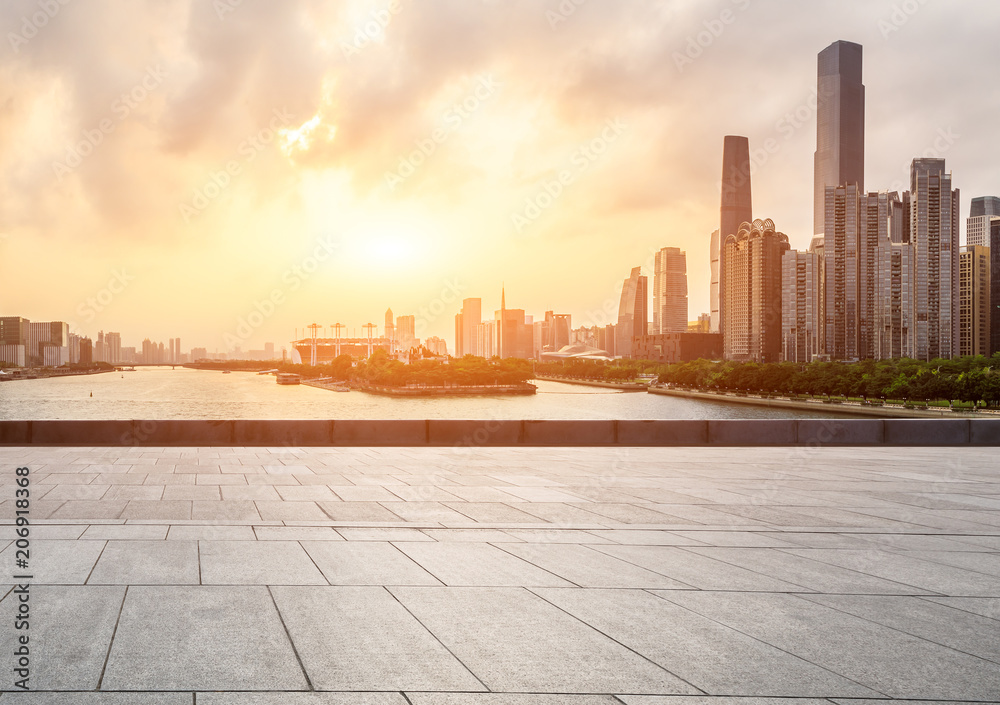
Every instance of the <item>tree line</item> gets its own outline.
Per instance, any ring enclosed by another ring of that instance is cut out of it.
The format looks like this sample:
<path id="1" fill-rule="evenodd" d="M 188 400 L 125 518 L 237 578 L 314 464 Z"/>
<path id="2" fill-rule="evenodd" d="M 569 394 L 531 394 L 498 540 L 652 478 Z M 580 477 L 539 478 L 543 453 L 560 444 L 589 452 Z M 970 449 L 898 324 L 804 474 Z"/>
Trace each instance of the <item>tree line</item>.
<path id="1" fill-rule="evenodd" d="M 1000 352 L 990 357 L 979 356 L 921 361 L 908 358 L 850 363 L 836 362 L 816 362 L 805 364 L 787 362 L 763 364 L 700 360 L 670 365 L 658 375 L 658 382 L 710 391 L 727 391 L 778 394 L 851 397 L 872 400 L 890 400 L 906 402 L 959 401 L 990 406 L 1000 405 Z"/>

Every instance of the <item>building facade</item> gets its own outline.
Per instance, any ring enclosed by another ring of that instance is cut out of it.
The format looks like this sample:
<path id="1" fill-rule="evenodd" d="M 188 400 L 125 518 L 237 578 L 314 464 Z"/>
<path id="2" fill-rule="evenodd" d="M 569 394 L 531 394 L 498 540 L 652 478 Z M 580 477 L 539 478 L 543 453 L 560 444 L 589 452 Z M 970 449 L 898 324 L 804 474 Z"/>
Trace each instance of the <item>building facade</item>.
<path id="1" fill-rule="evenodd" d="M 728 237 L 738 235 L 741 224 L 752 222 L 751 162 L 748 137 L 730 135 L 724 137 L 723 166 L 720 187 L 721 195 L 718 263 L 719 271 L 718 281 L 719 291 L 719 332 L 724 332 L 726 317 L 725 309 L 726 301 L 726 286 L 725 244 Z"/>
<path id="2" fill-rule="evenodd" d="M 956 357 L 959 353 L 959 190 L 952 187 L 952 175 L 945 172 L 945 159 L 919 158 L 913 160 L 911 167 L 910 239 L 914 246 L 916 270 L 915 289 L 915 356 L 921 360 Z"/>
<path id="3" fill-rule="evenodd" d="M 785 361 L 807 363 L 812 361 L 814 355 L 822 355 L 825 349 L 824 342 L 824 264 L 823 257 L 815 252 L 804 252 L 789 250 L 782 255 L 782 356 Z"/>
<path id="4" fill-rule="evenodd" d="M 960 346 L 959 353 L 963 356 L 989 356 L 991 339 L 990 330 L 991 273 L 990 248 L 985 246 L 972 245 L 961 248 L 959 257 L 960 279 Z"/>
<path id="5" fill-rule="evenodd" d="M 990 310 L 990 334 L 991 342 L 989 351 L 991 355 L 1000 352 L 1000 218 L 994 218 L 990 224 L 990 239 L 989 237 L 991 283 Z"/>
<path id="6" fill-rule="evenodd" d="M 653 305 L 653 333 L 685 332 L 687 328 L 688 318 L 688 294 L 686 264 L 686 253 L 678 248 L 666 246 L 655 253 L 654 264 Z"/>
<path id="7" fill-rule="evenodd" d="M 826 188 L 856 183 L 859 191 L 863 192 L 864 166 L 865 90 L 862 80 L 863 51 L 860 44 L 837 40 L 818 54 L 817 89 L 817 146 L 814 158 L 814 234 L 823 234 L 827 223 L 825 201 Z"/>
<path id="8" fill-rule="evenodd" d="M 722 358 L 723 336 L 717 333 L 680 333 L 672 332 L 638 337 L 633 342 L 633 358 L 654 361 L 664 364 L 671 364 L 701 359 L 718 360 Z"/>
<path id="9" fill-rule="evenodd" d="M 787 236 L 776 231 L 772 220 L 758 220 L 741 224 L 738 234 L 727 236 L 723 251 L 722 263 L 725 269 L 725 316 L 723 328 L 725 358 L 734 361 L 776 362 L 780 360 L 782 348 L 782 257 L 789 248 Z"/>
<path id="10" fill-rule="evenodd" d="M 1000 217 L 1000 197 L 992 196 L 973 198 L 971 202 L 970 214 L 967 220 L 966 235 L 966 244 L 973 246 L 989 246 L 990 230 L 990 222 L 993 218 Z"/>
<path id="11" fill-rule="evenodd" d="M 648 331 L 648 288 L 647 277 L 641 274 L 641 267 L 636 267 L 631 270 L 630 275 L 624 282 L 620 300 L 618 320 L 616 327 L 616 354 L 621 357 L 632 357 L 632 339 L 646 335 Z"/>
<path id="12" fill-rule="evenodd" d="M 914 297 L 915 261 L 913 246 L 909 243 L 886 242 L 878 248 L 879 265 L 877 305 L 875 313 L 876 342 L 875 359 L 913 358 L 914 354 L 913 323 L 915 319 Z"/>

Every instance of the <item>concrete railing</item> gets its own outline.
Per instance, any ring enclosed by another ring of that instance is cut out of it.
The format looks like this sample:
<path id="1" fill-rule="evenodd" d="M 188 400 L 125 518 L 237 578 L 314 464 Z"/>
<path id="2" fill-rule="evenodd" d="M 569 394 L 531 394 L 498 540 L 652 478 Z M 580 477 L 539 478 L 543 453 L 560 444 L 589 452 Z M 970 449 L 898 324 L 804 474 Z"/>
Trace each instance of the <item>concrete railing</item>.
<path id="1" fill-rule="evenodd" d="M 785 420 L 295 420 L 79 420 L 0 421 L 0 445 L 141 446 L 594 446 L 925 446 L 1000 446 L 1000 419 L 903 420 L 899 419 L 793 419 Z"/>

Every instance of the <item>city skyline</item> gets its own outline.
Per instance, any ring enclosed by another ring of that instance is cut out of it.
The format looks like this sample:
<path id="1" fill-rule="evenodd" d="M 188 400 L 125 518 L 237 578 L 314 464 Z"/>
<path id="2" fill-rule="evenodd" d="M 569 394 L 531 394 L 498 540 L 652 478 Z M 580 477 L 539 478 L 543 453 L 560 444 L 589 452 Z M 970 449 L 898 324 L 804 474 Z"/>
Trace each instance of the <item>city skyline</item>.
<path id="1" fill-rule="evenodd" d="M 482 296 L 489 311 L 503 282 L 527 312 L 565 311 L 578 326 L 614 322 L 622 278 L 639 261 L 652 278 L 652 252 L 674 246 L 688 253 L 689 318 L 710 311 L 709 236 L 717 227 L 722 135 L 748 136 L 753 169 L 755 211 L 775 219 L 795 249 L 805 249 L 812 235 L 812 175 L 816 132 L 816 56 L 841 38 L 864 46 L 867 127 L 864 183 L 870 189 L 906 190 L 911 159 L 932 151 L 945 158 L 963 193 L 960 221 L 964 231 L 971 198 L 995 193 L 994 99 L 968 100 L 970 86 L 988 84 L 990 19 L 1000 12 L 988 3 L 963 3 L 966 13 L 924 4 L 908 15 L 889 2 L 847 8 L 841 3 L 770 7 L 735 1 L 715 7 L 676 2 L 624 2 L 608 9 L 591 2 L 553 20 L 549 8 L 441 3 L 453 16 L 399 10 L 371 41 L 350 51 L 352 31 L 367 24 L 379 3 L 346 3 L 340 12 L 305 0 L 276 7 L 246 1 L 226 14 L 180 2 L 162 6 L 154 23 L 142 7 L 129 7 L 119 20 L 147 41 L 127 42 L 70 3 L 33 34 L 21 24 L 37 5 L 18 0 L 2 15 L 4 35 L 25 37 L 0 55 L 10 110 L 3 114 L 0 254 L 4 315 L 73 322 L 81 336 L 119 330 L 131 341 L 178 337 L 196 347 L 225 350 L 241 319 L 270 310 L 240 346 L 286 345 L 296 329 L 320 319 L 378 323 L 386 306 L 417 315 L 424 334 L 454 340 L 454 318 L 464 298 Z M 963 57 L 961 81 L 923 49 L 931 40 Z M 456 36 L 449 21 L 475 28 L 443 62 L 434 29 Z M 376 81 L 398 69 L 406 51 L 414 57 L 408 84 L 395 88 Z M 240 44 L 241 34 L 268 25 L 273 39 L 255 48 Z M 563 166 L 586 165 L 558 189 L 551 185 Z M 103 68 L 104 51 L 124 56 L 116 73 Z M 780 51 L 754 55 L 749 45 L 780 41 Z M 411 175 L 402 160 L 431 143 Z M 970 15 L 977 19 L 957 32 L 941 32 Z M 70 151 L 89 151 L 64 173 Z M 647 32 L 616 48 L 613 39 L 634 35 L 641 26 Z M 552 72 L 533 71 L 537 61 L 554 62 Z M 213 42 L 240 50 L 222 56 Z M 919 86 L 901 79 L 919 73 Z"/>

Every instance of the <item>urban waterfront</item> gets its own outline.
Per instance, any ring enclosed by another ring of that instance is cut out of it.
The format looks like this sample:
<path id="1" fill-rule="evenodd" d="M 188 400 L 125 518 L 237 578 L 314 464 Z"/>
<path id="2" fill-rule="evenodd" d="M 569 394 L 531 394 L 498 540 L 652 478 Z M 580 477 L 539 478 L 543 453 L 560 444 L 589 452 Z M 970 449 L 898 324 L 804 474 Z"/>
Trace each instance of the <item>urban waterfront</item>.
<path id="1" fill-rule="evenodd" d="M 340 394 L 303 385 L 277 386 L 274 376 L 243 372 L 224 374 L 216 371 L 142 367 L 130 372 L 16 381 L 0 384 L 0 420 L 91 419 L 346 419 L 371 418 L 538 419 L 702 419 L 843 417 L 834 413 L 771 409 L 589 387 L 537 380 L 538 393 L 531 396 L 501 397 L 390 398 L 358 392 Z"/>

